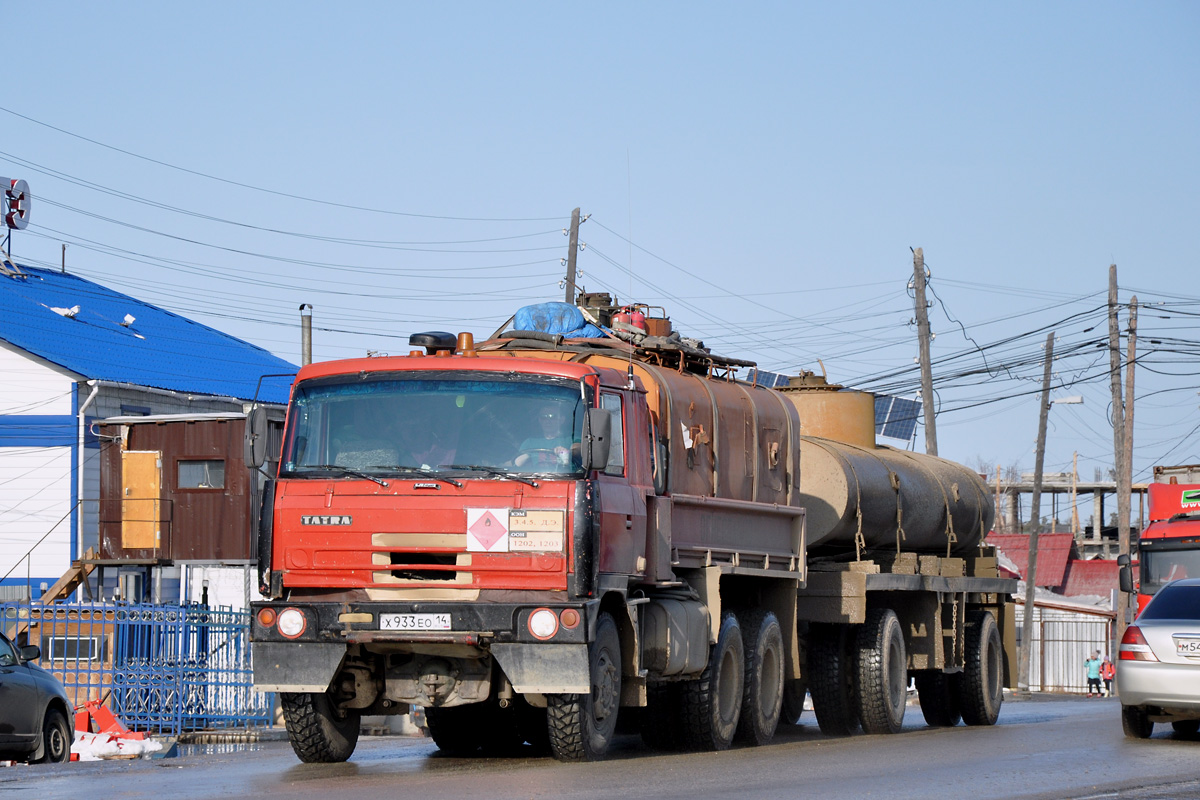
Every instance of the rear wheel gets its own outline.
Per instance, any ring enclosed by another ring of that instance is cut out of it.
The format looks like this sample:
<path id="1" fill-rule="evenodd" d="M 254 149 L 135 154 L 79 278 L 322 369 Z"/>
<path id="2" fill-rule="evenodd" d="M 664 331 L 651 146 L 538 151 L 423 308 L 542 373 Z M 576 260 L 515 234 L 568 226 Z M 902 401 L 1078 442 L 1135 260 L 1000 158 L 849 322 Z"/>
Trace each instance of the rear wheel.
<path id="1" fill-rule="evenodd" d="M 300 760 L 309 763 L 322 763 L 341 762 L 347 760 L 354 751 L 359 734 L 360 715 L 358 711 L 337 709 L 326 693 L 294 693 L 282 692 L 280 698 L 284 719 L 289 741 Z"/>
<path id="2" fill-rule="evenodd" d="M 616 625 L 609 613 L 605 612 L 599 615 L 595 639 L 589 647 L 591 693 L 581 695 L 575 694 L 549 695 L 547 712 L 550 746 L 555 757 L 561 761 L 596 761 L 604 756 L 615 733 L 621 693 L 621 664 L 620 643 Z"/>
<path id="3" fill-rule="evenodd" d="M 732 742 L 737 729 L 742 706 L 745 663 L 743 638 L 737 618 L 731 613 L 726 613 L 723 617 L 718 639 L 711 652 L 708 664 L 698 679 L 681 682 L 682 743 L 689 749 L 705 751 L 717 751 L 727 749 Z"/>
<path id="4" fill-rule="evenodd" d="M 70 760 L 71 737 L 70 730 L 67 720 L 63 713 L 56 709 L 49 709 L 46 714 L 43 724 L 42 737 L 42 754 L 38 763 L 64 763 Z"/>
<path id="5" fill-rule="evenodd" d="M 857 693 L 859 717 L 864 731 L 869 734 L 896 733 L 901 729 L 907 703 L 907 663 L 901 626 L 893 610 L 885 608 L 876 608 L 869 611 L 863 624 L 859 626 L 856 639 Z"/>
<path id="6" fill-rule="evenodd" d="M 957 689 L 954 684 L 953 676 L 939 671 L 921 671 L 915 673 L 915 682 L 922 713 L 927 724 L 936 727 L 949 727 L 957 725 L 961 718 L 961 714 Z"/>
<path id="7" fill-rule="evenodd" d="M 784 669 L 783 642 L 780 626 L 775 615 L 768 611 L 754 611 L 745 616 L 742 626 L 745 638 L 745 668 L 743 701 L 736 736 L 739 741 L 761 746 L 771 740 L 779 721 L 784 691 Z"/>
<path id="8" fill-rule="evenodd" d="M 966 725 L 993 725 L 997 720 L 1003 697 L 1003 654 L 999 631 L 992 613 L 981 608 L 970 612 L 966 618 L 964 642 L 964 669 L 957 681 L 961 715 Z"/>
<path id="9" fill-rule="evenodd" d="M 1123 706 L 1121 711 L 1122 727 L 1126 736 L 1130 738 L 1143 739 L 1148 738 L 1152 735 L 1154 724 L 1149 718 L 1145 709 L 1137 706 Z"/>
<path id="10" fill-rule="evenodd" d="M 809 692 L 812 698 L 815 715 L 821 732 L 830 736 L 847 736 L 852 734 L 860 727 L 854 702 L 853 677 L 850 666 L 851 660 L 844 626 L 822 624 L 811 626 L 808 654 L 810 667 Z"/>

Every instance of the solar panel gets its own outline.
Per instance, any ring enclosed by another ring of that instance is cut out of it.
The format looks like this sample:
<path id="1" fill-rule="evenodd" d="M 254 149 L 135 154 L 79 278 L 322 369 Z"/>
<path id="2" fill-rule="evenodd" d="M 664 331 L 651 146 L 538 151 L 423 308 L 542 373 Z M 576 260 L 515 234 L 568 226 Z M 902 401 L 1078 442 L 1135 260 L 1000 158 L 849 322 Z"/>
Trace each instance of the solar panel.
<path id="1" fill-rule="evenodd" d="M 752 383 L 769 388 L 783 387 L 788 385 L 789 379 L 787 375 L 751 368 L 747 374 L 746 381 Z"/>
<path id="2" fill-rule="evenodd" d="M 921 410 L 921 404 L 917 401 L 886 395 L 876 395 L 875 400 L 875 429 L 877 435 L 908 442 L 912 439 Z"/>

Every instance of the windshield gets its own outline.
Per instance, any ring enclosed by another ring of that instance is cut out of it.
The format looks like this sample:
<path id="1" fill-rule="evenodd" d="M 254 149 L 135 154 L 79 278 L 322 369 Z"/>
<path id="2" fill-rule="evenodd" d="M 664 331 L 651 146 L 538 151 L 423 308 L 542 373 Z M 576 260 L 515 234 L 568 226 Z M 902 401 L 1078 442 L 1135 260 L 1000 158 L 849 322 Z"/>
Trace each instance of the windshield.
<path id="1" fill-rule="evenodd" d="M 580 472 L 580 440 L 584 410 L 582 390 L 577 382 L 471 376 L 462 380 L 388 374 L 377 378 L 349 376 L 305 382 L 297 387 L 290 412 L 281 473 L 292 476 L 343 471 L 402 476 L 418 470 L 501 477 L 507 474 L 571 474 Z"/>
<path id="2" fill-rule="evenodd" d="M 1144 548 L 1140 551 L 1141 569 L 1141 579 L 1140 594 L 1154 594 L 1165 584 L 1172 581 L 1190 577 L 1200 577 L 1200 549 L 1169 549 L 1155 550 Z"/>

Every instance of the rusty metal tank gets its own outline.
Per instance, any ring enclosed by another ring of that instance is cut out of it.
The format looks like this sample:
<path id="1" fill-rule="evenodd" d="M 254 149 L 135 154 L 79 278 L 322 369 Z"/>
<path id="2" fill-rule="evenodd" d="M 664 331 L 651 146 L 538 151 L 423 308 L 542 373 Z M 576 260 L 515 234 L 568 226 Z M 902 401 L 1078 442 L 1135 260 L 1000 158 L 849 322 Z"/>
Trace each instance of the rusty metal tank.
<path id="1" fill-rule="evenodd" d="M 801 504 L 807 508 L 807 537 L 809 548 L 818 553 L 854 551 L 856 535 L 861 529 L 865 550 L 900 550 L 945 555 L 963 554 L 978 546 L 993 522 L 993 505 L 987 489 L 978 475 L 962 465 L 932 456 L 884 447 L 867 448 L 822 438 L 803 436 L 801 440 Z"/>
<path id="2" fill-rule="evenodd" d="M 789 378 L 789 384 L 778 389 L 797 409 L 801 423 L 801 434 L 848 443 L 869 448 L 875 446 L 874 409 L 874 396 L 866 392 L 846 390 L 839 385 L 827 383 L 825 377 L 806 372 Z"/>

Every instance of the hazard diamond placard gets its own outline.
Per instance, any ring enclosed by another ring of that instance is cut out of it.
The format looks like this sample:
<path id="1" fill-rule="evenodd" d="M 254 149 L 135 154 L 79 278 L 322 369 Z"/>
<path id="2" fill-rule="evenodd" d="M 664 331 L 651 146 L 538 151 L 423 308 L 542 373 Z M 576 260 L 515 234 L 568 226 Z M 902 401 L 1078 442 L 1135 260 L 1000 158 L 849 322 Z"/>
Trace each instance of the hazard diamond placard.
<path id="1" fill-rule="evenodd" d="M 472 552 L 508 552 L 508 528 L 509 508 L 467 509 L 467 551 Z"/>

